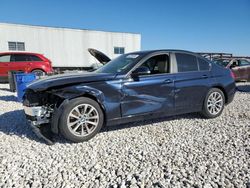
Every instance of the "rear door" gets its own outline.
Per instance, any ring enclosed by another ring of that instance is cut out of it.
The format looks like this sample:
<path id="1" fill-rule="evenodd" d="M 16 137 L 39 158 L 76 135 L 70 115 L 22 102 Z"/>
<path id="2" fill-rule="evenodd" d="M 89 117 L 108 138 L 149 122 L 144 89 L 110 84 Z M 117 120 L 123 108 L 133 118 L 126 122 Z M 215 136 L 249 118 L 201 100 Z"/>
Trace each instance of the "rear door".
<path id="1" fill-rule="evenodd" d="M 209 88 L 210 67 L 210 63 L 204 59 L 200 57 L 197 58 L 195 55 L 187 53 L 175 53 L 177 65 L 177 72 L 175 82 L 175 107 L 177 113 L 198 111 L 201 110 L 202 105 Z"/>
<path id="2" fill-rule="evenodd" d="M 30 55 L 22 54 L 15 54 L 11 55 L 11 62 L 9 64 L 9 68 L 10 70 L 21 71 L 28 72 L 28 71 L 31 66 L 31 62 L 30 62 L 31 60 L 29 56 Z"/>
<path id="3" fill-rule="evenodd" d="M 29 72 L 35 69 L 39 69 L 40 67 L 40 65 L 43 61 L 41 58 L 35 55 L 27 55 L 26 60 L 28 61 L 27 63 L 29 64 L 29 68 L 28 70 Z"/>
<path id="4" fill-rule="evenodd" d="M 10 61 L 11 57 L 11 55 L 7 54 L 3 54 L 5 55 L 0 55 L 0 75 L 1 77 L 5 77 L 8 76 L 9 66 Z"/>

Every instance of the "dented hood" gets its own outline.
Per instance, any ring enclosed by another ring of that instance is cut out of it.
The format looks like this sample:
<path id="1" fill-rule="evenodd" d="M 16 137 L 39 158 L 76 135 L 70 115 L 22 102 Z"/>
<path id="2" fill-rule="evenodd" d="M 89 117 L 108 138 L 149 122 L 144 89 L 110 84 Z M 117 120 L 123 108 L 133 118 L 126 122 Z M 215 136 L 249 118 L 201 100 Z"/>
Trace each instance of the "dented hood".
<path id="1" fill-rule="evenodd" d="M 64 87 L 75 84 L 93 82 L 110 80 L 115 78 L 115 74 L 105 73 L 95 73 L 91 72 L 93 73 L 85 73 L 67 74 L 51 76 L 43 79 L 38 80 L 33 82 L 27 86 L 28 89 L 32 89 L 34 91 L 42 91 L 46 90 L 50 88 L 57 87 Z"/>

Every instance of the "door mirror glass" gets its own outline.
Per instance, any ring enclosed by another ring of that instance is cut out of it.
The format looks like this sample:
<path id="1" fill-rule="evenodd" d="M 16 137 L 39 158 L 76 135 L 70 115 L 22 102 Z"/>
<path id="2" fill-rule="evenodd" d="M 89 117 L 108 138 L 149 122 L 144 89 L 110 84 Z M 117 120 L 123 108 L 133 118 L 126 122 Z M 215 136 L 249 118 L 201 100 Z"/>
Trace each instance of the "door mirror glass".
<path id="1" fill-rule="evenodd" d="M 136 76 L 141 75 L 147 75 L 151 73 L 148 67 L 144 66 L 141 66 L 139 67 L 132 72 L 132 75 L 138 75 Z"/>

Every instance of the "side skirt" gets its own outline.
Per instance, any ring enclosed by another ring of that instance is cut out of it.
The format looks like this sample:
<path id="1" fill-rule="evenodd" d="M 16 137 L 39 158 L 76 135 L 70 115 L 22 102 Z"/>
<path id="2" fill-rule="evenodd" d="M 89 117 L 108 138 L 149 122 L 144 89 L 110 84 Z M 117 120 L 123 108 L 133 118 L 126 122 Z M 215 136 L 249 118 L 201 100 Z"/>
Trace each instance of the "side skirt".
<path id="1" fill-rule="evenodd" d="M 166 117 L 183 114 L 190 113 L 198 112 L 201 111 L 202 107 L 202 106 L 198 105 L 200 106 L 196 106 L 196 108 L 190 108 L 190 110 L 184 109 L 179 109 L 172 112 L 167 112 L 169 113 L 164 112 L 152 113 L 148 113 L 136 115 L 134 115 L 118 118 L 113 119 L 109 120 L 107 120 L 106 125 L 107 126 L 113 126 L 117 125 L 131 122 L 144 120 L 148 120 L 153 119 Z"/>

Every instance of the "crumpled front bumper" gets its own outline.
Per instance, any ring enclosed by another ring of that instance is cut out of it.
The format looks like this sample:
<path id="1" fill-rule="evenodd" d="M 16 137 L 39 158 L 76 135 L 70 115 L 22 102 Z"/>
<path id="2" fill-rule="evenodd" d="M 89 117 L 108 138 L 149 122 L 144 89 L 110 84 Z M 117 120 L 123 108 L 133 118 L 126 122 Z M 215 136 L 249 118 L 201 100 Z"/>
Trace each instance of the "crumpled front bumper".
<path id="1" fill-rule="evenodd" d="M 41 106 L 31 107 L 23 106 L 27 121 L 28 125 L 32 128 L 33 131 L 37 136 L 45 141 L 46 141 L 46 143 L 50 145 L 53 144 L 52 137 L 52 132 L 50 131 L 50 127 L 49 125 L 50 121 L 48 116 L 47 115 L 47 110 L 46 108 Z"/>
<path id="2" fill-rule="evenodd" d="M 42 129 L 37 126 L 33 121 L 27 120 L 27 124 L 32 128 L 32 130 L 39 138 L 44 140 L 47 144 L 51 145 L 55 144 L 54 143 L 52 139 L 52 133 L 42 131 Z"/>

